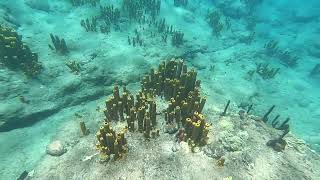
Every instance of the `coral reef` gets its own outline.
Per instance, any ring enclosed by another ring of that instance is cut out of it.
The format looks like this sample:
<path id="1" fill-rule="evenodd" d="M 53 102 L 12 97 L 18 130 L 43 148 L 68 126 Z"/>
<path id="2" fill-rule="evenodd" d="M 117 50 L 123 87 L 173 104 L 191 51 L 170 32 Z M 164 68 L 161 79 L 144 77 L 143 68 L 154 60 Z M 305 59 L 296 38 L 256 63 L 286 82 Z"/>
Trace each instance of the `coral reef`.
<path id="1" fill-rule="evenodd" d="M 96 135 L 97 138 L 99 143 L 95 145 L 97 146 L 96 147 L 101 153 L 101 161 L 106 161 L 110 159 L 112 154 L 114 155 L 112 159 L 116 160 L 120 158 L 128 151 L 127 142 L 126 138 L 125 137 L 125 130 L 120 131 L 120 133 L 116 133 L 111 126 L 110 122 L 105 122 L 100 128 Z"/>
<path id="2" fill-rule="evenodd" d="M 32 52 L 28 46 L 24 43 L 22 41 L 22 37 L 18 35 L 18 33 L 14 30 L 8 27 L 6 27 L 2 25 L 0 25 L 0 63 L 1 63 L 5 66 L 11 69 L 21 69 L 27 76 L 31 76 L 31 77 L 35 76 L 40 73 L 42 69 L 42 65 L 38 61 L 38 56 L 37 54 Z"/>
<path id="3" fill-rule="evenodd" d="M 200 81 L 196 79 L 197 73 L 194 69 L 188 71 L 186 66 L 181 59 L 172 59 L 160 64 L 157 70 L 151 69 L 149 73 L 142 78 L 141 85 L 141 89 L 135 96 L 124 86 L 122 94 L 117 83 L 114 87 L 112 96 L 107 99 L 105 103 L 106 107 L 104 111 L 105 117 L 105 122 L 104 126 L 100 128 L 99 134 L 97 136 L 100 143 L 98 146 L 104 157 L 109 157 L 110 153 L 115 153 L 118 158 L 120 153 L 114 152 L 113 147 L 114 140 L 117 137 L 110 126 L 112 122 L 122 122 L 126 120 L 126 126 L 131 133 L 137 130 L 144 135 L 145 139 L 148 140 L 159 136 L 157 117 L 157 103 L 156 97 L 159 96 L 168 101 L 168 107 L 165 111 L 165 115 L 166 127 L 172 127 L 170 133 L 174 133 L 180 128 L 178 136 L 180 140 L 187 141 L 190 145 L 193 152 L 195 147 L 207 144 L 210 124 L 206 122 L 204 115 L 201 113 L 206 102 L 206 98 L 201 98 L 200 93 Z M 114 139 L 107 141 L 103 134 L 108 134 Z M 124 143 L 117 142 L 119 145 Z"/>
<path id="4" fill-rule="evenodd" d="M 201 113 L 206 102 L 206 98 L 201 98 L 200 93 L 200 81 L 196 79 L 198 73 L 193 69 L 188 71 L 186 66 L 181 59 L 172 59 L 171 61 L 160 63 L 158 70 L 152 69 L 150 73 L 144 77 L 141 83 L 143 88 L 152 97 L 155 95 L 162 96 L 165 100 L 169 101 L 168 107 L 165 113 L 165 118 L 167 126 L 171 127 L 175 122 L 176 129 L 183 127 L 185 128 L 185 140 L 188 141 L 192 148 L 199 145 L 205 145 L 207 140 L 207 136 L 210 124 L 206 123 L 204 116 Z"/>
<path id="5" fill-rule="evenodd" d="M 50 36 L 53 46 L 50 44 L 48 45 L 50 49 L 59 53 L 60 54 L 65 55 L 69 53 L 69 51 L 66 44 L 65 40 L 63 38 L 59 38 L 58 36 L 51 34 L 50 35 Z"/>

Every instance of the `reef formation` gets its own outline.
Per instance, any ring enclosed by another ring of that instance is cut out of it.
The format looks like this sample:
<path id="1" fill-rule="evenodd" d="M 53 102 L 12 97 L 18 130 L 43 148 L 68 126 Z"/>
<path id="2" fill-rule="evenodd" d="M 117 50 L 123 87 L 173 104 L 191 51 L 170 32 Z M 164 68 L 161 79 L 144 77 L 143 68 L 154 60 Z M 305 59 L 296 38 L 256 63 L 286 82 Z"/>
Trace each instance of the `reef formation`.
<path id="1" fill-rule="evenodd" d="M 111 128 L 111 122 L 126 121 L 126 128 L 131 132 L 137 131 L 143 134 L 146 139 L 154 138 L 159 136 L 159 123 L 156 116 L 165 115 L 165 126 L 171 129 L 170 133 L 174 133 L 180 130 L 178 135 L 179 141 L 187 141 L 192 150 L 197 146 L 203 146 L 207 143 L 210 124 L 205 121 L 205 115 L 201 114 L 207 99 L 200 96 L 200 82 L 197 78 L 197 73 L 194 69 L 188 70 L 182 59 L 170 59 L 172 60 L 162 62 L 159 66 L 157 70 L 151 69 L 149 73 L 142 78 L 141 85 L 141 90 L 134 96 L 125 86 L 120 94 L 119 86 L 115 85 L 113 91 L 113 95 L 106 100 L 106 107 L 104 111 L 105 117 L 103 126 L 101 126 L 96 136 L 99 142 L 96 146 L 102 154 L 103 159 L 108 159 L 111 154 L 115 154 L 116 159 L 121 157 L 122 153 L 127 152 L 127 142 L 124 136 L 125 129 L 118 134 Z M 168 102 L 168 107 L 161 113 L 157 113 L 157 97 L 161 97 Z"/>

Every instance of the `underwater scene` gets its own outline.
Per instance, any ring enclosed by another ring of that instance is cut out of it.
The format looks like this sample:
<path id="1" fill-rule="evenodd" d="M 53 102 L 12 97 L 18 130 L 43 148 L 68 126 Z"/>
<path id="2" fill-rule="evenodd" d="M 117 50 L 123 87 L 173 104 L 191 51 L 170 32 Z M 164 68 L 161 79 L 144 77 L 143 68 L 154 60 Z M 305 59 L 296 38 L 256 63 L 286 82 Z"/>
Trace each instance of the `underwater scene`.
<path id="1" fill-rule="evenodd" d="M 315 180 L 320 180 L 320 0 L 283 0 L 0 0 L 0 180 L 94 180 L 98 179 L 115 180 Z"/>

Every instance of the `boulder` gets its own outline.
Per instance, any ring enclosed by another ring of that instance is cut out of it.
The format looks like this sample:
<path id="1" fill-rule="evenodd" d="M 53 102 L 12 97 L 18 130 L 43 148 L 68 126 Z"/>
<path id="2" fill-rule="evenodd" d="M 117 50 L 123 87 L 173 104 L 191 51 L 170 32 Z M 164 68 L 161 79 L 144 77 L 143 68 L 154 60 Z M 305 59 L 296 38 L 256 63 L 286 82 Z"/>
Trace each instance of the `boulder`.
<path id="1" fill-rule="evenodd" d="M 52 156 L 60 156 L 66 152 L 66 150 L 62 142 L 58 140 L 52 142 L 47 146 L 46 151 L 46 153 Z"/>

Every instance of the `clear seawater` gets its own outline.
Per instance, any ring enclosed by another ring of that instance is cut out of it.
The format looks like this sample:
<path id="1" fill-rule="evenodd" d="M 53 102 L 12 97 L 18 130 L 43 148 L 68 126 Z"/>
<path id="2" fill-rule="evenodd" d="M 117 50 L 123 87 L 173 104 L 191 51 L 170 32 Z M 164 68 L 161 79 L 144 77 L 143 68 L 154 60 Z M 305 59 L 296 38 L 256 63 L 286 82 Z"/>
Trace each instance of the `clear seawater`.
<path id="1" fill-rule="evenodd" d="M 39 62 L 43 67 L 40 73 L 31 77 L 26 75 L 20 63 L 11 62 L 15 68 L 7 66 L 4 62 L 4 54 L 8 54 L 1 43 L 0 80 L 0 179 L 16 179 L 24 170 L 31 171 L 46 156 L 45 147 L 54 139 L 68 133 L 65 124 L 83 118 L 92 119 L 96 118 L 92 113 L 99 111 L 97 107 L 102 104 L 100 100 L 109 95 L 115 82 L 130 87 L 135 91 L 139 85 L 140 77 L 162 61 L 175 57 L 182 57 L 187 65 L 196 69 L 202 84 L 203 93 L 208 97 L 207 106 L 213 109 L 222 109 L 229 99 L 233 109 L 253 107 L 252 114 L 263 116 L 271 106 L 276 105 L 270 116 L 271 120 L 279 114 L 281 123 L 289 117 L 290 133 L 308 143 L 316 152 L 320 151 L 320 12 L 320 1 L 316 0 L 303 1 L 299 0 L 190 0 L 186 2 L 170 0 L 161 0 L 160 11 L 154 10 L 152 6 L 143 6 L 142 10 L 137 12 L 146 15 L 139 20 L 130 17 L 130 10 L 123 8 L 124 0 L 102 0 L 95 5 L 88 3 L 76 6 L 68 0 L 0 0 L 0 22 L 2 26 L 10 27 L 22 36 L 22 40 L 33 52 L 37 53 Z M 100 5 L 105 6 L 112 5 L 120 11 L 119 17 L 111 20 L 101 13 Z M 68 53 L 54 49 L 50 33 L 64 39 L 68 48 Z M 184 34 L 181 42 L 172 41 L 175 32 L 169 32 L 165 41 L 165 30 L 158 29 L 163 18 L 168 28 Z M 96 30 L 90 31 L 84 24 L 87 18 L 92 25 L 92 16 L 97 18 Z M 88 123 L 93 132 L 98 128 L 94 123 Z M 272 77 L 264 71 L 279 71 Z M 78 129 L 74 128 L 69 133 L 78 133 Z M 136 39 L 138 33 L 142 44 Z M 155 1 L 140 1 L 147 4 Z M 266 69 L 258 69 L 259 65 Z"/>

